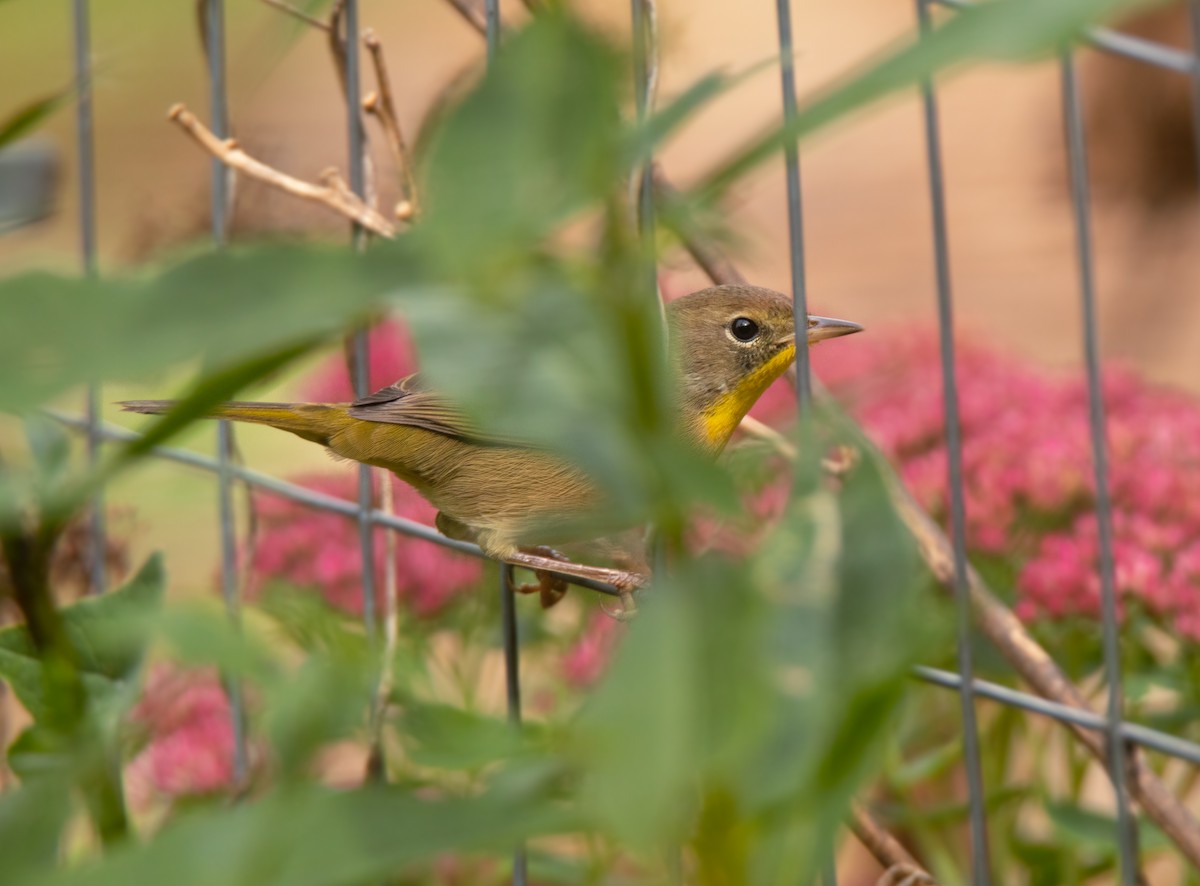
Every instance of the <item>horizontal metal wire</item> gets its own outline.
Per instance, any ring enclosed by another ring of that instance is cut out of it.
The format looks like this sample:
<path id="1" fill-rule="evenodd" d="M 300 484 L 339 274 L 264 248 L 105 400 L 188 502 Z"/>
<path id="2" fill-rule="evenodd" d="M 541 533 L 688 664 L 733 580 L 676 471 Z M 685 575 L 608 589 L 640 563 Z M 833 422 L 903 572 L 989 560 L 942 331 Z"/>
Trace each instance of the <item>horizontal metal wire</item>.
<path id="1" fill-rule="evenodd" d="M 1022 691 L 987 681 L 977 679 L 972 682 L 975 695 L 1013 707 L 1050 717 L 1056 720 L 1096 731 L 1103 732 L 1109 728 L 1109 720 L 1103 715 L 1047 700 Z M 1200 765 L 1200 745 L 1146 726 L 1128 721 L 1120 721 L 1119 734 L 1123 740 Z M 914 673 L 919 679 L 947 689 L 960 690 L 962 683 L 961 675 L 953 672 L 925 666 L 915 666 Z"/>
<path id="2" fill-rule="evenodd" d="M 1108 721 L 1099 714 L 1052 702 L 1019 690 L 977 679 L 972 683 L 975 693 L 979 696 L 1090 729 L 1104 730 Z M 354 518 L 359 514 L 358 504 L 353 501 L 313 490 L 279 478 L 237 465 L 231 465 L 232 473 L 238 480 L 308 506 Z M 1200 745 L 1140 724 L 1122 721 L 1121 736 L 1146 748 L 1200 764 Z M 369 515 L 374 524 L 482 559 L 489 559 L 477 545 L 448 538 L 429 526 L 375 509 Z M 217 472 L 217 462 L 214 458 L 189 450 L 173 447 L 154 447 L 153 454 L 163 459 L 212 473 Z M 917 666 L 914 670 L 918 677 L 933 684 L 956 690 L 962 688 L 959 674 L 925 666 Z M 108 424 L 101 424 L 98 431 L 106 441 L 127 442 L 140 438 L 140 434 Z M 87 431 L 86 420 L 81 417 L 53 411 L 46 414 L 72 430 Z M 616 589 L 601 583 L 569 576 L 561 576 L 569 583 L 605 594 L 616 595 Z"/>
<path id="3" fill-rule="evenodd" d="M 1084 42 L 1097 49 L 1114 55 L 1185 74 L 1194 74 L 1200 71 L 1200 60 L 1191 53 L 1153 41 L 1105 28 L 1090 28 L 1085 31 Z M 949 9 L 962 10 L 978 5 L 977 0 L 931 0 Z"/>
<path id="4" fill-rule="evenodd" d="M 356 502 L 315 491 L 291 482 L 239 465 L 229 465 L 230 476 L 255 487 L 263 489 L 308 506 L 357 519 L 361 508 Z M 432 527 L 372 508 L 368 518 L 375 525 L 483 559 L 492 559 L 475 544 L 448 538 Z M 154 456 L 212 473 L 219 472 L 219 462 L 214 458 L 189 450 L 173 447 L 153 447 Z M 140 434 L 104 422 L 98 428 L 99 437 L 112 442 L 129 442 L 140 438 Z M 588 579 L 554 573 L 569 584 L 617 597 L 619 592 L 610 585 Z M 86 431 L 87 425 L 85 418 L 55 411 L 47 411 L 47 415 L 72 430 Z"/>

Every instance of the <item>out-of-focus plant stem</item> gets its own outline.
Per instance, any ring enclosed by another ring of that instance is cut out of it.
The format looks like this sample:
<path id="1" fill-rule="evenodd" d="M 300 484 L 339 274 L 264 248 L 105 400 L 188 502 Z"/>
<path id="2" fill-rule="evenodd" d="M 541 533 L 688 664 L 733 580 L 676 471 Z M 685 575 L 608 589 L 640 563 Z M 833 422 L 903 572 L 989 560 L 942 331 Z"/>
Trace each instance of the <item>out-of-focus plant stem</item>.
<path id="1" fill-rule="evenodd" d="M 98 834 L 105 845 L 116 843 L 128 834 L 128 826 L 121 784 L 116 768 L 110 765 L 89 717 L 87 694 L 80 671 L 78 657 L 54 600 L 50 584 L 51 557 L 64 524 L 60 519 L 45 518 L 33 527 L 14 527 L 0 538 L 16 603 L 23 617 L 25 626 L 42 667 L 47 714 L 41 725 L 51 740 L 78 754 L 79 766 L 76 779 Z"/>

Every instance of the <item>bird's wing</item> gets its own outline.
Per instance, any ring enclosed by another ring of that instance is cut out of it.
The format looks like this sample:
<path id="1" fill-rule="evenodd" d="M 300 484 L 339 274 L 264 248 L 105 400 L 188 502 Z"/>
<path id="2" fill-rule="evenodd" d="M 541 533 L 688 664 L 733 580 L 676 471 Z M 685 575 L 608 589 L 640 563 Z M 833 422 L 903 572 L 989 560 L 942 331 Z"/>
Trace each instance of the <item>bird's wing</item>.
<path id="1" fill-rule="evenodd" d="M 524 445 L 520 440 L 483 433 L 459 410 L 441 396 L 425 388 L 418 374 L 413 374 L 351 403 L 347 413 L 354 418 L 373 422 L 402 425 L 419 428 L 479 445 L 502 446 Z"/>

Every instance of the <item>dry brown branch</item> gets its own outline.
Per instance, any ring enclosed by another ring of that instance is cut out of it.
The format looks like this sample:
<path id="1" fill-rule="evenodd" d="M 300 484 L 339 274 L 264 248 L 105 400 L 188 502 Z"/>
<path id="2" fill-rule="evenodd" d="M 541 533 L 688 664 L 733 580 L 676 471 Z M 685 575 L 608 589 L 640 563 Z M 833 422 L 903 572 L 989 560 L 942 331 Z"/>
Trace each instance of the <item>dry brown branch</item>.
<path id="1" fill-rule="evenodd" d="M 330 31 L 330 24 L 283 0 L 262 0 L 262 2 L 291 16 L 313 27 L 326 32 Z"/>
<path id="2" fill-rule="evenodd" d="M 852 803 L 847 823 L 851 830 L 863 845 L 885 869 L 905 865 L 920 870 L 924 869 L 897 839 L 887 832 L 863 805 L 856 801 Z"/>
<path id="3" fill-rule="evenodd" d="M 182 104 L 176 104 L 168 111 L 168 118 L 175 122 L 207 151 L 229 168 L 300 198 L 324 205 L 375 234 L 389 239 L 394 237 L 396 232 L 394 225 L 352 193 L 336 170 L 330 168 L 321 174 L 323 185 L 316 185 L 288 175 L 254 158 L 241 149 L 234 139 L 219 139 Z"/>
<path id="4" fill-rule="evenodd" d="M 1051 656 L 1035 641 L 1012 611 L 994 595 L 974 568 L 968 568 L 967 583 L 978 626 L 1036 693 L 1048 700 L 1089 712 L 1094 710 L 1076 687 L 1063 673 Z M 1200 823 L 1148 766 L 1140 749 L 1131 745 L 1127 755 L 1127 778 L 1131 795 L 1144 811 L 1171 839 L 1194 866 L 1200 869 Z M 929 568 L 944 585 L 953 587 L 954 569 L 951 544 L 939 527 L 921 508 L 891 471 L 886 474 L 894 504 L 913 535 Z M 1108 763 L 1104 737 L 1096 732 L 1074 724 L 1066 724 L 1099 762 Z"/>
<path id="5" fill-rule="evenodd" d="M 714 283 L 746 285 L 746 280 L 718 246 L 695 237 L 683 237 L 683 244 L 688 253 L 696 263 Z M 669 200 L 675 197 L 678 192 L 665 176 L 657 162 L 652 169 L 654 190 L 662 199 Z"/>
<path id="6" fill-rule="evenodd" d="M 380 40 L 372 29 L 367 29 L 363 36 L 363 42 L 371 56 L 377 83 L 377 92 L 370 93 L 363 101 L 363 109 L 378 120 L 392 152 L 400 182 L 401 198 L 395 209 L 395 217 L 400 220 L 410 220 L 420 212 L 412 161 L 395 108 L 390 81 Z"/>
<path id="7" fill-rule="evenodd" d="M 465 21 L 481 34 L 486 34 L 487 24 L 485 10 L 481 4 L 472 0 L 446 0 L 460 15 Z"/>

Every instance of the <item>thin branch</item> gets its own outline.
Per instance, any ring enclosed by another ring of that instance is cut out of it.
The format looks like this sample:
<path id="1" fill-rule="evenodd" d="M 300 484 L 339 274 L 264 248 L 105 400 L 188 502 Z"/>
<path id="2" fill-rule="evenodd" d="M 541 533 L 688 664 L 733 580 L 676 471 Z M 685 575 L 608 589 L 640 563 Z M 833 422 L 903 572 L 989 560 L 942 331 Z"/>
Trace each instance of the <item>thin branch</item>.
<path id="1" fill-rule="evenodd" d="M 283 0 L 262 0 L 260 1 L 299 20 L 310 26 L 328 33 L 330 29 L 330 24 Z"/>
<path id="2" fill-rule="evenodd" d="M 1092 713 L 1092 707 L 1046 651 L 1036 642 L 1013 612 L 993 594 L 977 571 L 969 566 L 967 575 L 969 592 L 979 627 L 1027 683 L 1043 698 Z M 1130 744 L 1126 757 L 1127 777 L 1131 794 L 1147 814 L 1172 840 L 1193 865 L 1200 869 L 1200 823 L 1148 766 L 1140 749 Z M 885 473 L 894 505 L 913 535 L 931 571 L 946 586 L 952 585 L 954 573 L 952 548 L 941 528 L 924 512 L 894 473 L 889 470 Z M 1103 764 L 1108 762 L 1103 736 L 1076 724 L 1066 724 L 1095 758 Z"/>
<path id="3" fill-rule="evenodd" d="M 381 42 L 373 29 L 367 29 L 363 36 L 363 41 L 371 56 L 377 83 L 377 91 L 369 94 L 363 101 L 363 109 L 379 121 L 391 150 L 400 180 L 401 200 L 396 206 L 395 215 L 398 220 L 410 220 L 420 212 L 412 161 L 395 108 L 391 86 Z"/>
<path id="4" fill-rule="evenodd" d="M 321 204 L 380 236 L 391 239 L 396 235 L 395 226 L 353 193 L 335 169 L 329 168 L 321 174 L 322 185 L 313 184 L 286 174 L 254 158 L 241 149 L 234 139 L 220 140 L 182 104 L 176 104 L 168 111 L 168 118 L 175 122 L 209 153 L 231 169 L 300 198 Z"/>
<path id="5" fill-rule="evenodd" d="M 394 668 L 398 637 L 399 608 L 398 601 L 398 577 L 396 559 L 397 545 L 396 532 L 387 532 L 384 541 L 384 643 L 378 681 L 375 688 L 370 719 L 370 749 L 366 779 L 380 783 L 386 780 L 386 760 L 383 745 L 384 739 L 383 732 L 388 703 L 395 680 Z M 395 515 L 393 475 L 388 471 L 379 470 L 378 474 L 380 481 L 380 510 L 387 516 Z"/>
<path id="6" fill-rule="evenodd" d="M 482 5 L 472 0 L 446 0 L 460 15 L 465 21 L 481 34 L 486 34 L 487 24 L 485 11 Z"/>
<path id="7" fill-rule="evenodd" d="M 861 803 L 853 801 L 847 823 L 849 827 L 862 844 L 886 870 L 900 866 L 907 866 L 928 875 L 919 863 L 898 840 L 887 831 Z M 929 883 L 933 882 L 930 876 Z"/>
<path id="8" fill-rule="evenodd" d="M 681 232 L 683 246 L 695 262 L 716 285 L 746 285 L 747 281 L 720 248 L 715 244 L 695 236 L 689 236 Z M 652 169 L 654 189 L 662 200 L 668 201 L 678 196 L 678 191 L 665 176 L 659 164 L 655 163 Z"/>

